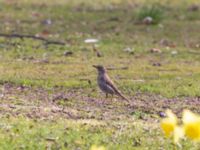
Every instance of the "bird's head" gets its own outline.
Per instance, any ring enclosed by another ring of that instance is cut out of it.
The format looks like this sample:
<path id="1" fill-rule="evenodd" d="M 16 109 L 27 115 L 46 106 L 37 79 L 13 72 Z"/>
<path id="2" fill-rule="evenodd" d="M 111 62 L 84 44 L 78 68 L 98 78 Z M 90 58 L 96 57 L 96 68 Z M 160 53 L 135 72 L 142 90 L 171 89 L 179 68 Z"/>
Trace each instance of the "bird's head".
<path id="1" fill-rule="evenodd" d="M 106 71 L 105 67 L 104 67 L 100 65 L 93 65 L 93 67 L 97 69 L 99 73 L 105 73 Z"/>

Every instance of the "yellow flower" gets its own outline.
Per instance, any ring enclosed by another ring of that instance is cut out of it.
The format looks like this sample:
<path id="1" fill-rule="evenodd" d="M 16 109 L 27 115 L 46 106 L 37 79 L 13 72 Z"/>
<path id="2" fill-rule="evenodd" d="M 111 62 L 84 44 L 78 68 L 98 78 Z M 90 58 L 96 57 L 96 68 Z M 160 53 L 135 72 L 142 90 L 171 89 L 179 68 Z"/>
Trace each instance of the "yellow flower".
<path id="1" fill-rule="evenodd" d="M 175 114 L 170 110 L 168 110 L 166 111 L 167 117 L 168 118 L 164 118 L 161 123 L 161 127 L 163 130 L 165 135 L 168 137 L 174 132 L 175 128 L 177 125 L 177 118 Z"/>
<path id="2" fill-rule="evenodd" d="M 176 126 L 174 130 L 174 138 L 173 136 L 174 140 L 173 138 L 175 144 L 176 142 L 178 145 L 179 139 L 184 137 L 184 129 L 181 125 L 181 128 L 180 126 Z"/>
<path id="3" fill-rule="evenodd" d="M 197 140 L 200 141 L 200 117 L 197 115 L 188 110 L 184 110 L 183 115 L 183 120 L 185 135 L 193 140 Z"/>
<path id="4" fill-rule="evenodd" d="M 92 150 L 105 150 L 105 147 L 101 146 L 91 145 L 93 146 L 89 149 Z"/>
<path id="5" fill-rule="evenodd" d="M 177 125 L 177 118 L 175 114 L 170 110 L 168 110 L 166 111 L 167 117 L 168 118 L 163 119 L 161 123 L 161 127 L 163 130 L 166 136 L 169 137 L 172 135 L 173 135 L 173 137 L 174 143 L 178 144 L 179 140 L 179 139 L 184 137 L 184 131 L 183 127 Z"/>

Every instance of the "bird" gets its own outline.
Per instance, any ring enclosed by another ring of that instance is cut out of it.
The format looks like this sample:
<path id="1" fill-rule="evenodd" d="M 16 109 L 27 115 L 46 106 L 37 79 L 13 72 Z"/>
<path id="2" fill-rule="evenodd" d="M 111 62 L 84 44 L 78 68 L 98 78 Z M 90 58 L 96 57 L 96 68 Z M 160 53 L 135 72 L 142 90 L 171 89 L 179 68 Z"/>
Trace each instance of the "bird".
<path id="1" fill-rule="evenodd" d="M 128 102 L 130 101 L 123 95 L 122 94 L 118 89 L 110 78 L 107 73 L 107 71 L 105 67 L 101 65 L 93 65 L 93 67 L 97 69 L 98 72 L 97 81 L 99 88 L 106 94 L 106 98 L 107 98 L 109 93 L 110 94 L 113 96 L 113 95 L 117 95 L 119 96 Z"/>

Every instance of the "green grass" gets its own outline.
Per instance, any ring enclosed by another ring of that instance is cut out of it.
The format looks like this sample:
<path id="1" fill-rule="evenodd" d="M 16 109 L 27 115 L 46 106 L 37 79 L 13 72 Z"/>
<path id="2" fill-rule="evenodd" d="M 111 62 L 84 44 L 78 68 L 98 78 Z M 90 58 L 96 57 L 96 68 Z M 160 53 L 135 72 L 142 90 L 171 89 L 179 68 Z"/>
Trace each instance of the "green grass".
<path id="1" fill-rule="evenodd" d="M 187 11 L 189 6 L 198 2 L 197 0 L 187 1 L 174 1 L 167 5 L 169 1 L 131 1 L 114 0 L 104 1 L 78 0 L 72 3 L 64 0 L 56 1 L 35 0 L 27 1 L 23 0 L 19 2 L 0 2 L 0 33 L 11 33 L 41 35 L 48 39 L 67 42 L 66 46 L 54 45 L 46 45 L 42 42 L 30 39 L 12 39 L 0 37 L 0 82 L 1 92 L 7 91 L 0 104 L 19 105 L 28 104 L 49 106 L 51 101 L 45 102 L 46 98 L 61 92 L 73 94 L 68 100 L 57 101 L 55 105 L 66 107 L 81 119 L 73 119 L 65 118 L 65 114 L 59 114 L 56 119 L 29 117 L 25 111 L 12 109 L 5 107 L 1 107 L 0 136 L 0 149 L 46 149 L 50 147 L 54 149 L 82 149 L 88 150 L 93 144 L 102 145 L 110 150 L 168 149 L 173 149 L 172 141 L 164 138 L 159 127 L 159 119 L 156 112 L 165 109 L 164 105 L 160 108 L 150 108 L 149 114 L 143 107 L 148 102 L 147 98 L 143 101 L 142 95 L 149 97 L 149 102 L 157 103 L 162 103 L 163 98 L 183 100 L 187 98 L 196 98 L 200 96 L 200 72 L 199 68 L 200 62 L 199 31 L 199 20 L 200 16 L 199 11 L 195 12 Z M 107 67 L 129 67 L 124 70 L 108 70 L 109 74 L 123 93 L 134 100 L 135 109 L 124 108 L 120 102 L 112 102 L 105 105 L 94 102 L 96 100 L 100 103 L 103 96 L 97 91 L 96 70 L 91 66 L 95 64 L 102 64 Z M 83 43 L 86 38 L 98 38 L 97 49 L 102 53 L 104 57 L 97 57 L 90 44 Z M 193 108 L 197 111 L 198 104 L 188 104 L 182 105 L 175 101 L 173 105 L 167 107 L 180 110 L 187 108 Z M 141 20 L 146 16 L 151 16 L 156 20 L 156 24 L 152 26 L 137 23 L 138 15 Z M 188 141 L 182 141 L 183 149 L 199 150 L 199 145 Z M 21 92 L 18 88 L 22 85 L 31 89 L 28 94 L 26 90 Z M 159 48 L 162 53 L 150 53 L 151 48 Z M 73 51 L 72 56 L 64 56 L 64 51 Z M 43 24 L 47 19 L 52 21 L 51 25 Z M 13 90 L 5 89 L 7 85 L 12 85 Z M 133 49 L 131 53 L 124 50 L 128 48 Z M 118 114 L 121 118 L 117 121 L 115 120 Z M 154 95 L 159 100 L 154 102 Z M 139 98 L 135 95 L 139 93 L 141 94 Z M 157 62 L 161 66 L 154 66 Z M 154 10 L 154 5 L 159 3 Z M 116 116 L 112 116 L 116 110 Z M 90 78 L 91 84 L 87 83 Z M 42 93 L 47 91 L 48 95 Z M 19 114 L 25 115 L 22 118 Z M 110 108 L 114 107 L 110 113 Z M 34 114 L 34 110 L 29 111 Z M 147 119 L 141 119 L 141 116 Z"/>
<path id="2" fill-rule="evenodd" d="M 146 6 L 143 7 L 139 10 L 138 15 L 138 19 L 141 23 L 146 17 L 151 17 L 152 19 L 152 24 L 157 24 L 161 22 L 164 17 L 163 14 L 164 16 L 164 7 L 163 7 L 159 5 L 153 4 L 154 5 Z"/>
<path id="3" fill-rule="evenodd" d="M 0 141 L 1 149 L 44 149 L 48 148 L 53 149 L 66 149 L 68 150 L 80 148 L 84 150 L 88 150 L 92 145 L 100 145 L 105 147 L 110 150 L 119 149 L 125 150 L 130 149 L 139 149 L 137 150 L 147 149 L 152 150 L 161 148 L 164 149 L 172 149 L 173 145 L 170 140 L 162 138 L 162 135 L 157 123 L 155 123 L 152 125 L 146 122 L 140 121 L 118 122 L 111 122 L 113 123 L 93 120 L 82 120 L 78 121 L 70 120 L 63 120 L 58 118 L 57 120 L 51 121 L 35 120 L 35 121 L 21 117 L 17 118 L 10 117 L 6 118 L 2 118 L 0 123 L 1 129 L 0 128 L 1 136 Z M 193 147 L 192 149 L 198 149 L 198 144 L 192 145 L 194 144 L 190 142 L 186 143 L 182 140 L 183 149 L 187 149 Z"/>
<path id="4" fill-rule="evenodd" d="M 91 120 L 86 120 L 78 121 L 68 120 L 66 121 L 58 119 L 54 121 L 44 121 L 40 120 L 34 121 L 20 117 L 17 119 L 12 117 L 1 119 L 1 136 L 0 141 L 1 149 L 44 149 L 48 148 L 55 149 L 74 149 L 79 148 L 87 150 L 93 145 L 102 145 L 111 150 L 118 149 L 152 149 L 163 148 L 165 149 L 172 148 L 172 145 L 169 140 L 165 140 L 163 139 L 159 129 L 155 126 L 153 126 L 144 122 L 137 122 L 133 121 L 129 122 L 113 122 L 113 123 Z M 185 147 L 191 146 L 191 142 L 189 145 L 185 145 Z M 152 140 L 151 136 L 156 137 Z"/>

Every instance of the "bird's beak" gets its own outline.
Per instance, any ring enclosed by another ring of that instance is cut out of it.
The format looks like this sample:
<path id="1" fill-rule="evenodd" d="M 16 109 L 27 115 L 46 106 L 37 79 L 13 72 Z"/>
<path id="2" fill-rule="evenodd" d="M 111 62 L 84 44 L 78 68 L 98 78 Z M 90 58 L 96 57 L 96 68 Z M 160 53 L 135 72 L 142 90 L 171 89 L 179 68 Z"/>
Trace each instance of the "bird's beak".
<path id="1" fill-rule="evenodd" d="M 95 68 L 97 68 L 97 66 L 95 65 L 92 66 Z"/>

